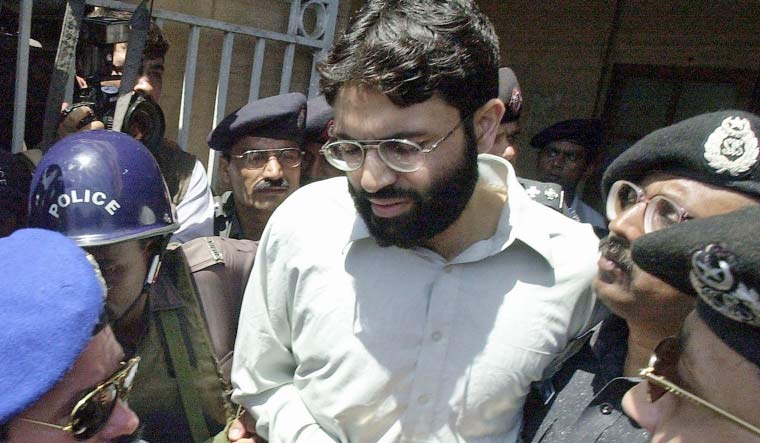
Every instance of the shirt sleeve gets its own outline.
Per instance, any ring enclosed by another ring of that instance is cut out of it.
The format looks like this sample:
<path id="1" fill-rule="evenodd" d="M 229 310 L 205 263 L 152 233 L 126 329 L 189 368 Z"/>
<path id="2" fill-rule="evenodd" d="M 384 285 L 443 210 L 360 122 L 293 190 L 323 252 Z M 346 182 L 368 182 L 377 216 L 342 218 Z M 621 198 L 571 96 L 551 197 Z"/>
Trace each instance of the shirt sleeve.
<path id="1" fill-rule="evenodd" d="M 172 236 L 171 240 L 183 243 L 198 237 L 213 236 L 214 203 L 207 176 L 201 163 L 196 159 L 187 192 L 176 208 L 177 216 L 180 227 Z"/>
<path id="2" fill-rule="evenodd" d="M 287 260 L 278 260 L 278 255 L 286 256 L 285 240 L 279 243 L 271 231 L 273 223 L 269 223 L 262 235 L 250 279 L 246 288 L 241 310 L 232 369 L 233 401 L 245 407 L 257 419 L 256 432 L 271 443 L 332 443 L 337 441 L 321 428 L 303 401 L 293 381 L 296 368 L 296 361 L 292 352 L 292 338 L 290 315 L 296 280 L 295 272 L 287 269 Z"/>

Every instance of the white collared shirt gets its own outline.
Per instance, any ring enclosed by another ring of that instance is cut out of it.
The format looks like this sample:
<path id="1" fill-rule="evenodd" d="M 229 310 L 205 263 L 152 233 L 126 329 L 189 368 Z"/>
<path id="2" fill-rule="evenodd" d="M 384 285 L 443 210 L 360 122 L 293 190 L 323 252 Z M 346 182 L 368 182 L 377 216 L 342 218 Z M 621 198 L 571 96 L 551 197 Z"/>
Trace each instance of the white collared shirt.
<path id="1" fill-rule="evenodd" d="M 171 240 L 176 242 L 185 243 L 195 238 L 213 236 L 214 202 L 205 170 L 200 162 L 196 160 L 187 191 L 182 199 L 176 207 L 178 230 L 173 233 Z"/>
<path id="2" fill-rule="evenodd" d="M 591 229 L 531 200 L 518 183 L 511 165 L 496 156 L 479 156 L 480 186 L 488 185 L 509 195 L 494 236 L 475 243 L 449 262 L 428 249 L 379 248 L 356 212 L 344 177 L 332 179 L 305 186 L 287 199 L 273 214 L 260 242 L 253 271 L 243 301 L 232 372 L 233 398 L 258 417 L 257 431 L 271 442 L 515 442 L 520 427 L 522 406 L 530 385 L 569 341 L 585 329 L 594 305 L 589 283 L 596 271 L 597 240 Z"/>

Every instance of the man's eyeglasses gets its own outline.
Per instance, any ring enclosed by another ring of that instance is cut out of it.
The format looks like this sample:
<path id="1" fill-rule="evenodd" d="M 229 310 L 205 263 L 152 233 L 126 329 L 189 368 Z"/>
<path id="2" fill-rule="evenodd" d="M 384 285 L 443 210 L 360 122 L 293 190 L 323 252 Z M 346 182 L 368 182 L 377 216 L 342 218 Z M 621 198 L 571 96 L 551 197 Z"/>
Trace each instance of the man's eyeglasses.
<path id="1" fill-rule="evenodd" d="M 675 337 L 668 337 L 659 344 L 650 358 L 648 367 L 640 371 L 640 375 L 647 381 L 649 401 L 653 403 L 658 400 L 667 392 L 674 394 L 702 406 L 748 430 L 754 434 L 760 437 L 760 429 L 704 399 L 683 389 L 676 384 L 680 382 L 677 366 L 681 351 L 679 338 Z"/>
<path id="2" fill-rule="evenodd" d="M 463 119 L 445 135 L 426 148 L 415 142 L 403 139 L 365 140 L 338 140 L 326 143 L 320 151 L 331 165 L 342 171 L 349 172 L 359 169 L 363 164 L 368 149 L 377 149 L 379 156 L 388 167 L 398 172 L 406 173 L 413 172 L 419 169 L 423 162 L 424 154 L 434 151 L 447 139 L 451 136 L 462 123 L 469 119 L 471 115 Z"/>
<path id="3" fill-rule="evenodd" d="M 249 150 L 239 155 L 232 155 L 230 156 L 244 161 L 244 166 L 248 169 L 256 169 L 263 168 L 273 156 L 275 157 L 282 166 L 292 168 L 298 167 L 302 163 L 303 153 L 300 148 L 284 148 L 280 149 L 254 150 Z"/>
<path id="4" fill-rule="evenodd" d="M 85 440 L 91 438 L 104 427 L 110 418 L 118 399 L 126 400 L 133 383 L 141 357 L 135 357 L 126 362 L 122 362 L 120 369 L 79 400 L 72 410 L 69 416 L 69 422 L 63 426 L 26 418 L 19 418 L 19 420 L 54 428 L 71 433 L 76 440 Z"/>
<path id="5" fill-rule="evenodd" d="M 637 204 L 644 203 L 645 207 L 644 218 L 644 232 L 648 233 L 674 225 L 691 218 L 685 210 L 671 199 L 661 195 L 647 196 L 643 189 L 632 183 L 624 180 L 620 180 L 614 183 L 607 198 L 606 207 L 607 218 L 612 221 Z"/>

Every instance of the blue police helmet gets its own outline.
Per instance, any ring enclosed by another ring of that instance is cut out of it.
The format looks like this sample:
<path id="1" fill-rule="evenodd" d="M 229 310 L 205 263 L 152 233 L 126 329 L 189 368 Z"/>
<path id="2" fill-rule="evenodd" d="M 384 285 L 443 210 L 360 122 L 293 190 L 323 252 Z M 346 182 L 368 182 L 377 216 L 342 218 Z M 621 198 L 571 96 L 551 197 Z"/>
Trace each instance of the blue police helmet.
<path id="1" fill-rule="evenodd" d="M 32 179 L 30 199 L 29 226 L 53 230 L 64 234 L 83 247 L 104 245 L 130 240 L 170 234 L 178 228 L 174 211 L 166 185 L 156 162 L 145 146 L 130 136 L 119 132 L 100 130 L 72 134 L 55 143 L 43 157 Z"/>

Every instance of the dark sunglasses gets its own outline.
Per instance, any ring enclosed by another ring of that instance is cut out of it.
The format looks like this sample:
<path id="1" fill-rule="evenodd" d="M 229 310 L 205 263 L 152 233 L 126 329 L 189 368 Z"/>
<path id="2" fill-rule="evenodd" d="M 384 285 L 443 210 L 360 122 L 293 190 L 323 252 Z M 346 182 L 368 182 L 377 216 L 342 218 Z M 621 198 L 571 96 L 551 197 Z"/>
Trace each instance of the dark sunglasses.
<path id="1" fill-rule="evenodd" d="M 109 420 L 118 399 L 126 400 L 133 383 L 140 359 L 140 357 L 135 357 L 126 362 L 121 362 L 120 369 L 79 400 L 71 411 L 68 423 L 63 426 L 26 418 L 19 418 L 19 420 L 58 429 L 72 434 L 76 440 L 87 440 L 99 432 Z"/>
<path id="2" fill-rule="evenodd" d="M 640 371 L 640 375 L 647 381 L 649 402 L 654 402 L 660 399 L 664 394 L 668 392 L 686 399 L 708 409 L 748 430 L 754 434 L 760 437 L 760 429 L 704 399 L 678 386 L 677 383 L 681 382 L 678 373 L 678 363 L 681 351 L 680 340 L 676 337 L 668 337 L 659 343 L 649 361 L 648 367 Z"/>

